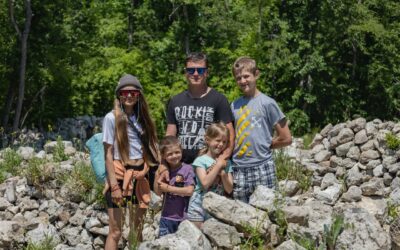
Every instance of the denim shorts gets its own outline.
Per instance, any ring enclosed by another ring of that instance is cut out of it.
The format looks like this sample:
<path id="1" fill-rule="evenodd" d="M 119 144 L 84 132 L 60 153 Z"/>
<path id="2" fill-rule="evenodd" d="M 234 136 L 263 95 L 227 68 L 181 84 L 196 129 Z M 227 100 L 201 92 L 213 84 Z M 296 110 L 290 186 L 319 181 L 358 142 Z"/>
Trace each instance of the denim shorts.
<path id="1" fill-rule="evenodd" d="M 208 219 L 211 218 L 209 214 L 205 211 L 202 205 L 204 194 L 198 192 L 194 192 L 190 199 L 189 203 L 188 212 L 188 220 L 190 221 L 199 222 L 203 222 Z"/>
<path id="2" fill-rule="evenodd" d="M 172 234 L 176 232 L 181 222 L 182 221 L 176 221 L 161 217 L 160 221 L 159 232 L 159 237 L 161 237 L 168 234 Z"/>
<path id="3" fill-rule="evenodd" d="M 249 167 L 235 168 L 235 165 L 233 168 L 233 178 L 234 182 L 233 193 L 233 198 L 247 203 L 249 202 L 249 199 L 258 185 L 263 185 L 269 188 L 274 189 L 276 188 L 276 178 L 274 162 L 272 161 L 266 161 L 260 165 Z"/>

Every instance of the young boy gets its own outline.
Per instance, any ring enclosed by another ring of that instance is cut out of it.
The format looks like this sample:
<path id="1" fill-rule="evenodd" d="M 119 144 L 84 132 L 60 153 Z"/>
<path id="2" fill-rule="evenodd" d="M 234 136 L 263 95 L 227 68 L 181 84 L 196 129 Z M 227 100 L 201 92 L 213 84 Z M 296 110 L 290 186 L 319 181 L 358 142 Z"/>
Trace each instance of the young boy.
<path id="1" fill-rule="evenodd" d="M 181 162 L 182 158 L 182 149 L 179 140 L 173 136 L 167 136 L 160 142 L 160 152 L 163 159 L 166 162 L 169 173 L 169 183 L 166 183 L 160 180 L 159 175 L 162 174 L 157 171 L 156 176 L 157 182 L 154 183 L 154 190 L 158 196 L 164 193 L 163 208 L 160 221 L 159 237 L 176 232 L 180 223 L 187 218 L 187 213 L 190 197 L 192 196 L 194 189 L 194 179 L 195 175 L 192 166 Z"/>
<path id="2" fill-rule="evenodd" d="M 234 183 L 233 198 L 248 203 L 251 195 L 258 185 L 263 185 L 274 189 L 276 179 L 275 168 L 272 156 L 272 149 L 280 148 L 291 144 L 291 134 L 285 116 L 280 109 L 274 99 L 263 94 L 257 89 L 256 82 L 260 74 L 257 68 L 255 60 L 248 57 L 240 57 L 235 62 L 232 69 L 235 80 L 243 95 L 232 103 L 231 107 L 235 120 L 235 130 L 236 134 L 235 143 L 235 147 L 233 153 L 233 171 Z M 273 138 L 274 129 L 276 132 L 277 136 Z"/>

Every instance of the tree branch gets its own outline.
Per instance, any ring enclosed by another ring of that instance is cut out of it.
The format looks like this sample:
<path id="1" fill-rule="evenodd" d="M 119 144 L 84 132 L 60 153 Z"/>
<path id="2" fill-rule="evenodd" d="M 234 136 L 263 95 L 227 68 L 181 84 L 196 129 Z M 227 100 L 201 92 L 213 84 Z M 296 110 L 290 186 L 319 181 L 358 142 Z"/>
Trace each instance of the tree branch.
<path id="1" fill-rule="evenodd" d="M 17 34 L 19 39 L 21 39 L 22 34 L 21 33 L 15 20 L 14 11 L 14 1 L 12 0 L 10 0 L 8 1 L 9 5 L 9 12 L 11 24 L 12 24 Z"/>

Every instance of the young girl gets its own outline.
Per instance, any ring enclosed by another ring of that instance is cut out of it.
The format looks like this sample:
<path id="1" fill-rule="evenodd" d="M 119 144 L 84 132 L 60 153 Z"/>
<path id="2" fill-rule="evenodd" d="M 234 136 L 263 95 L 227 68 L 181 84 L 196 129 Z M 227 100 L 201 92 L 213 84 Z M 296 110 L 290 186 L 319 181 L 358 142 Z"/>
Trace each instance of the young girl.
<path id="1" fill-rule="evenodd" d="M 160 174 L 158 170 L 155 179 L 158 181 L 154 183 L 154 191 L 159 195 L 164 192 L 164 199 L 163 208 L 160 221 L 159 233 L 159 237 L 176 232 L 180 223 L 187 218 L 187 211 L 190 197 L 193 193 L 194 187 L 194 177 L 195 175 L 192 166 L 181 162 L 182 156 L 182 149 L 179 140 L 173 136 L 167 136 L 160 142 L 160 150 L 162 158 L 166 163 L 169 171 L 169 183 L 165 183 L 160 180 Z"/>
<path id="2" fill-rule="evenodd" d="M 221 122 L 219 123 L 211 124 L 207 129 L 205 136 L 205 143 L 206 147 L 199 151 L 199 155 L 192 164 L 196 174 L 196 185 L 194 193 L 190 200 L 188 212 L 188 219 L 193 222 L 196 226 L 200 228 L 205 220 L 209 218 L 209 216 L 202 206 L 203 197 L 206 192 L 211 191 L 216 191 L 217 187 L 217 184 L 221 179 L 225 192 L 231 193 L 233 188 L 233 183 L 232 168 L 227 162 L 222 154 L 224 150 L 228 147 L 229 131 L 225 124 Z"/>
<path id="3" fill-rule="evenodd" d="M 107 175 L 107 180 L 105 194 L 109 218 L 109 233 L 106 240 L 105 249 L 117 249 L 118 242 L 121 236 L 122 220 L 122 209 L 129 203 L 136 204 L 134 214 L 134 226 L 137 240 L 141 242 L 141 229 L 143 217 L 150 200 L 150 191 L 149 184 L 146 177 L 150 166 L 155 166 L 158 159 L 157 137 L 154 124 L 150 117 L 147 104 L 143 94 L 143 89 L 137 78 L 129 74 L 121 77 L 115 90 L 116 98 L 114 102 L 114 110 L 108 113 L 105 117 L 103 123 L 103 142 L 104 146 Z"/>

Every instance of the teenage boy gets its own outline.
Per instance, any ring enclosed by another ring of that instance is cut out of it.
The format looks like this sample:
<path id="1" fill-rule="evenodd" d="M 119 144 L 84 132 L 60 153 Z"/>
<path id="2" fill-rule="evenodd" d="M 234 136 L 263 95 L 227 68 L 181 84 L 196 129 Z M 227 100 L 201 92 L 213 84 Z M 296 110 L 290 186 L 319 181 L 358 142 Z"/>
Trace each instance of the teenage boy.
<path id="1" fill-rule="evenodd" d="M 276 173 L 272 155 L 272 149 L 281 148 L 291 144 L 291 134 L 285 116 L 282 112 L 274 99 L 263 94 L 257 89 L 256 82 L 260 74 L 257 68 L 255 60 L 248 57 L 240 57 L 235 62 L 232 69 L 235 80 L 243 95 L 232 103 L 231 107 L 235 120 L 235 131 L 236 129 L 235 146 L 233 152 L 233 171 L 234 183 L 233 198 L 248 203 L 251 195 L 259 184 L 275 189 Z M 276 137 L 272 137 L 275 129 Z"/>
<path id="2" fill-rule="evenodd" d="M 204 136 L 206 129 L 210 124 L 222 121 L 227 125 L 231 135 L 229 139 L 230 145 L 224 153 L 225 159 L 230 157 L 233 149 L 234 137 L 233 118 L 227 98 L 223 95 L 207 85 L 208 69 L 208 65 L 207 56 L 202 53 L 195 52 L 190 54 L 186 57 L 185 74 L 188 84 L 188 89 L 171 98 L 168 104 L 167 113 L 167 126 L 166 135 L 176 136 L 180 139 L 183 150 L 183 156 L 182 161 L 190 165 L 197 156 L 198 152 L 204 145 Z"/>

